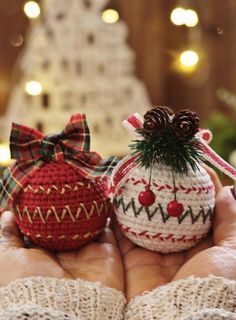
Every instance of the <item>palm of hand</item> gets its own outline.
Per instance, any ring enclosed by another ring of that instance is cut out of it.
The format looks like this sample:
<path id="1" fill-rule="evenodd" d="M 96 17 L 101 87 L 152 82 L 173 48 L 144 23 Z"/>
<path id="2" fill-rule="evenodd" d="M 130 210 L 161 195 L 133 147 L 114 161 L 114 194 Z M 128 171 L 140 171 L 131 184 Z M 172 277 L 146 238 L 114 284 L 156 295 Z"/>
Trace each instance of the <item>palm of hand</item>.
<path id="1" fill-rule="evenodd" d="M 17 279 L 33 276 L 39 276 L 63 278 L 75 279 L 79 278 L 85 280 L 100 282 L 109 287 L 115 288 L 119 290 L 124 290 L 123 272 L 123 268 L 121 259 L 112 231 L 108 229 L 105 230 L 103 235 L 95 242 L 91 243 L 77 251 L 63 252 L 55 253 L 35 247 L 31 248 L 24 248 L 24 244 L 16 226 L 13 220 L 13 216 L 9 211 L 2 215 L 1 220 L 3 226 L 0 250 L 1 261 L 0 262 L 0 286 L 4 286 Z M 8 271 L 11 267 L 11 272 Z"/>
<path id="2" fill-rule="evenodd" d="M 121 256 L 116 244 L 113 234 L 111 230 L 107 229 L 99 240 L 101 242 L 93 242 L 80 249 L 79 251 L 75 251 L 62 253 L 58 253 L 57 257 L 59 265 L 74 279 L 79 278 L 85 280 L 92 281 L 96 281 L 100 282 L 109 287 L 115 288 L 121 291 L 124 291 L 124 274 Z"/>
<path id="3" fill-rule="evenodd" d="M 207 246 L 208 244 L 204 242 L 197 248 L 192 249 L 187 252 L 174 253 L 170 254 L 163 254 L 138 247 L 133 244 L 127 239 L 121 236 L 119 241 L 121 250 L 123 252 L 123 256 L 125 268 L 126 280 L 127 285 L 126 290 L 127 298 L 130 299 L 136 295 L 148 290 L 154 289 L 158 286 L 163 285 L 175 279 L 176 275 L 181 272 L 181 270 L 184 266 L 195 254 L 201 250 L 202 246 Z"/>

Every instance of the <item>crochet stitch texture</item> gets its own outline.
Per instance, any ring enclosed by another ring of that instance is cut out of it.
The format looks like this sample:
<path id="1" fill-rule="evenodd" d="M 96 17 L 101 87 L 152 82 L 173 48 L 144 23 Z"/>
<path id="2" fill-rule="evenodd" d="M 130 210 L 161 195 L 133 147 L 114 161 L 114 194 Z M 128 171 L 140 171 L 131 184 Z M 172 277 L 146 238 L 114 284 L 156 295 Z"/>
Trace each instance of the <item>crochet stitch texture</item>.
<path id="1" fill-rule="evenodd" d="M 75 168 L 63 162 L 49 162 L 36 171 L 34 175 L 29 178 L 28 182 L 15 198 L 14 205 L 16 214 L 15 219 L 22 233 L 29 237 L 35 243 L 43 247 L 58 250 L 69 250 L 77 248 L 87 243 L 103 231 L 107 218 L 111 213 L 111 204 L 107 194 L 107 178 L 93 179 L 86 179 L 81 176 Z"/>
<path id="2" fill-rule="evenodd" d="M 149 171 L 143 168 L 137 167 L 129 173 L 121 186 L 115 192 L 114 205 L 117 218 L 120 227 L 123 233 L 135 243 L 144 248 L 165 253 L 182 251 L 191 247 L 197 243 L 206 236 L 211 226 L 214 212 L 215 200 L 215 193 L 214 186 L 210 178 L 205 169 L 199 166 L 197 173 L 190 169 L 188 176 L 177 174 L 175 176 L 175 189 L 174 189 L 171 169 L 165 165 L 155 164 L 152 173 L 152 178 L 150 187 L 156 196 L 156 200 L 154 204 L 149 207 L 142 206 L 138 200 L 138 195 L 149 182 Z M 178 217 L 173 217 L 168 214 L 166 209 L 169 202 L 174 199 L 174 190 L 184 206 L 184 211 L 182 215 Z"/>

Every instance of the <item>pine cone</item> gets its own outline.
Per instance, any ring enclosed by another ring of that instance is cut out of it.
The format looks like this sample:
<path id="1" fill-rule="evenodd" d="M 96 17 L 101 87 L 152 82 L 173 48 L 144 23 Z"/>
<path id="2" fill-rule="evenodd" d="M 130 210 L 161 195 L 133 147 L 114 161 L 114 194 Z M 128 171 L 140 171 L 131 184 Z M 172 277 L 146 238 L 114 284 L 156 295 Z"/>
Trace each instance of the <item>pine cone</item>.
<path id="1" fill-rule="evenodd" d="M 155 107 L 147 112 L 144 116 L 144 120 L 143 129 L 144 131 L 147 136 L 151 136 L 153 134 L 157 135 L 165 128 L 169 125 L 170 121 L 170 120 L 169 116 L 172 114 L 170 110 L 164 107 Z"/>
<path id="2" fill-rule="evenodd" d="M 183 110 L 181 110 L 175 114 L 174 118 L 172 120 L 172 129 L 176 137 L 180 139 L 181 140 L 186 140 L 186 141 L 190 139 L 195 135 L 198 130 L 199 124 L 199 119 L 196 114 L 196 113 L 191 111 L 187 109 Z"/>

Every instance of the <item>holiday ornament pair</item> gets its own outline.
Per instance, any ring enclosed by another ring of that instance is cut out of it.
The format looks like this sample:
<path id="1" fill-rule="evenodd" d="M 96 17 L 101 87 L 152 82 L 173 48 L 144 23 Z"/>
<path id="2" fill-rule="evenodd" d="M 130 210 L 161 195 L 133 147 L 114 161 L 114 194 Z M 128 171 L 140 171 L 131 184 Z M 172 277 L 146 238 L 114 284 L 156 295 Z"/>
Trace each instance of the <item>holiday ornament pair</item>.
<path id="1" fill-rule="evenodd" d="M 138 246 L 165 253 L 181 251 L 192 247 L 207 235 L 211 226 L 214 214 L 215 198 L 214 186 L 207 172 L 201 164 L 203 160 L 208 160 L 235 180 L 236 171 L 217 155 L 208 145 L 211 138 L 210 132 L 198 128 L 199 120 L 195 113 L 188 110 L 182 110 L 174 114 L 168 109 L 163 107 L 157 107 L 148 111 L 143 118 L 138 114 L 134 114 L 124 121 L 124 126 L 132 135 L 134 140 L 131 146 L 132 154 L 119 161 L 113 157 L 104 160 L 96 153 L 90 151 L 90 137 L 85 114 L 74 115 L 60 134 L 46 136 L 36 130 L 13 123 L 10 141 L 11 156 L 17 161 L 6 170 L 0 183 L 0 202 L 2 211 L 11 203 L 14 207 L 15 219 L 22 233 L 38 245 L 54 250 L 70 250 L 78 248 L 94 239 L 103 231 L 107 219 L 115 212 L 120 230 Z"/>

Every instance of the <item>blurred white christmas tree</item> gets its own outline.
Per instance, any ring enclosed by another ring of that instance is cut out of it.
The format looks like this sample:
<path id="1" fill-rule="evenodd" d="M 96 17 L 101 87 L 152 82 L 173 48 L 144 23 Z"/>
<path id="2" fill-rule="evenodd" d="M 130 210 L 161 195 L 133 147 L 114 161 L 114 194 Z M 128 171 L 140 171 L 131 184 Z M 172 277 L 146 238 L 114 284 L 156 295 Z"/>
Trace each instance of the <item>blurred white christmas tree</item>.
<path id="1" fill-rule="evenodd" d="M 65 121 L 72 113 L 86 112 L 91 132 L 92 149 L 99 152 L 104 156 L 109 154 L 122 155 L 127 152 L 127 147 L 130 138 L 121 127 L 121 122 L 130 114 L 136 112 L 143 114 L 149 105 L 149 99 L 145 87 L 134 75 L 134 54 L 126 44 L 127 28 L 124 22 L 110 23 L 105 23 L 102 18 L 102 12 L 108 1 L 104 0 L 43 0 L 42 5 L 42 14 L 37 20 L 32 21 L 30 26 L 26 45 L 16 67 L 16 82 L 11 94 L 7 111 L 4 120 L 7 127 L 0 138 L 8 138 L 11 122 L 14 121 L 28 125 L 47 133 L 57 132 L 63 128 Z"/>

